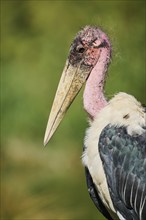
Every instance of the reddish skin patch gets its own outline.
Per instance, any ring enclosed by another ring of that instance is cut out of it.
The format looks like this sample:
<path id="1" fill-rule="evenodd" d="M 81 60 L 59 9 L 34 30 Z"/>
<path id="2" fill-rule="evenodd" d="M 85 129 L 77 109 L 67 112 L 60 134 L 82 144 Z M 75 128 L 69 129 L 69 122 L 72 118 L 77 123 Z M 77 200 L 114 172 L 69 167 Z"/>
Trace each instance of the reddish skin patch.
<path id="1" fill-rule="evenodd" d="M 91 65 L 95 65 L 96 64 L 98 57 L 99 59 L 100 53 L 99 48 L 90 48 L 92 49 L 88 49 L 86 52 L 85 61 L 89 66 Z M 96 60 L 95 58 L 96 56 Z"/>

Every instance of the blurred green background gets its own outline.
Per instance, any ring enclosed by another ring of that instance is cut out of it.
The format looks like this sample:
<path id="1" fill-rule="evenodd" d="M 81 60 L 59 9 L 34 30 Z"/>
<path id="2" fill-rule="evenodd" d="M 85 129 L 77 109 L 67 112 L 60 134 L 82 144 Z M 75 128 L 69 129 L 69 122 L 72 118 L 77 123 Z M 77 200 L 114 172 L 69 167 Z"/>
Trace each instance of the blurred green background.
<path id="1" fill-rule="evenodd" d="M 88 125 L 86 118 L 87 116 L 82 107 L 82 90 L 68 112 L 63 122 L 46 148 L 43 148 L 43 138 L 49 113 L 57 85 L 68 54 L 69 47 L 77 31 L 82 27 L 88 24 L 96 25 L 102 27 L 108 34 L 112 42 L 113 48 L 113 60 L 109 69 L 109 76 L 107 80 L 106 93 L 110 97 L 115 93 L 119 91 L 124 91 L 133 95 L 140 101 L 144 103 L 146 99 L 145 56 L 145 1 L 138 1 L 42 1 L 8 1 L 1 1 L 1 101 L 2 105 L 1 112 L 1 163 L 2 167 L 1 180 L 1 219 L 4 220 L 53 219 L 59 220 L 70 219 L 80 220 L 87 219 L 104 219 L 98 212 L 88 195 L 83 168 L 81 161 L 82 148 L 85 130 Z"/>

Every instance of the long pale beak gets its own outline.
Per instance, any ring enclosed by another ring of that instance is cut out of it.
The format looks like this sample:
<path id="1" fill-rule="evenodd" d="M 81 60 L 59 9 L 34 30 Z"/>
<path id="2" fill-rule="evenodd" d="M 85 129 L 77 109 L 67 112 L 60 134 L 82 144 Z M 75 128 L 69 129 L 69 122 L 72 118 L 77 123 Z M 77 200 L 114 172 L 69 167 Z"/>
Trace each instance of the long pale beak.
<path id="1" fill-rule="evenodd" d="M 68 59 L 67 61 L 63 71 L 58 87 L 54 100 L 50 114 L 48 121 L 44 139 L 44 145 L 46 145 L 54 133 L 64 116 L 67 110 L 76 96 L 80 90 L 83 84 L 86 80 L 90 72 L 89 68 L 81 67 L 81 63 L 80 62 L 75 66 L 74 67 L 71 63 L 70 65 Z"/>

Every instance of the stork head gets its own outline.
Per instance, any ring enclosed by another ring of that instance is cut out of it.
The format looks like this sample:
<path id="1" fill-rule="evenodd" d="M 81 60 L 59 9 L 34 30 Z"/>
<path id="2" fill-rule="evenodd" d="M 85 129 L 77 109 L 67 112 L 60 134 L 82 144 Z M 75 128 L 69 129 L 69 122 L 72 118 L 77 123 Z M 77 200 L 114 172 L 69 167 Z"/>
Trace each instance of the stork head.
<path id="1" fill-rule="evenodd" d="M 68 58 L 65 65 L 59 84 L 57 90 L 49 117 L 47 126 L 44 139 L 44 145 L 46 145 L 50 139 L 60 123 L 64 116 L 67 110 L 78 93 L 84 83 L 88 78 L 92 70 L 98 61 L 102 50 L 102 48 L 106 48 L 111 47 L 107 36 L 101 30 L 96 27 L 87 26 L 81 30 L 76 36 L 71 45 Z"/>

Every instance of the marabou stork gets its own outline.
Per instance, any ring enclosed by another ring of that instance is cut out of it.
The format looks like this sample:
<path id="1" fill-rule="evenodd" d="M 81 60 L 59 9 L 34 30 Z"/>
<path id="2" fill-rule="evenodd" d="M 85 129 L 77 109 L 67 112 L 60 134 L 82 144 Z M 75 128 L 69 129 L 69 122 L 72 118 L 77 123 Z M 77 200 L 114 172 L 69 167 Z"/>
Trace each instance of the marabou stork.
<path id="1" fill-rule="evenodd" d="M 108 65 L 111 60 L 111 45 L 107 36 L 103 31 L 96 27 L 89 26 L 85 26 L 76 36 L 71 45 L 69 55 L 64 68 L 56 94 L 51 111 L 46 130 L 44 141 L 44 145 L 46 145 L 60 123 L 67 110 L 84 83 L 86 81 L 83 99 L 84 108 L 88 113 L 90 121 L 90 127 L 87 129 L 84 144 L 82 159 L 85 169 L 88 190 L 91 197 L 96 206 L 105 217 L 110 220 L 114 219 L 127 220 L 146 220 L 146 109 L 131 95 L 121 92 L 117 94 L 108 102 L 104 95 L 104 86 Z"/>

